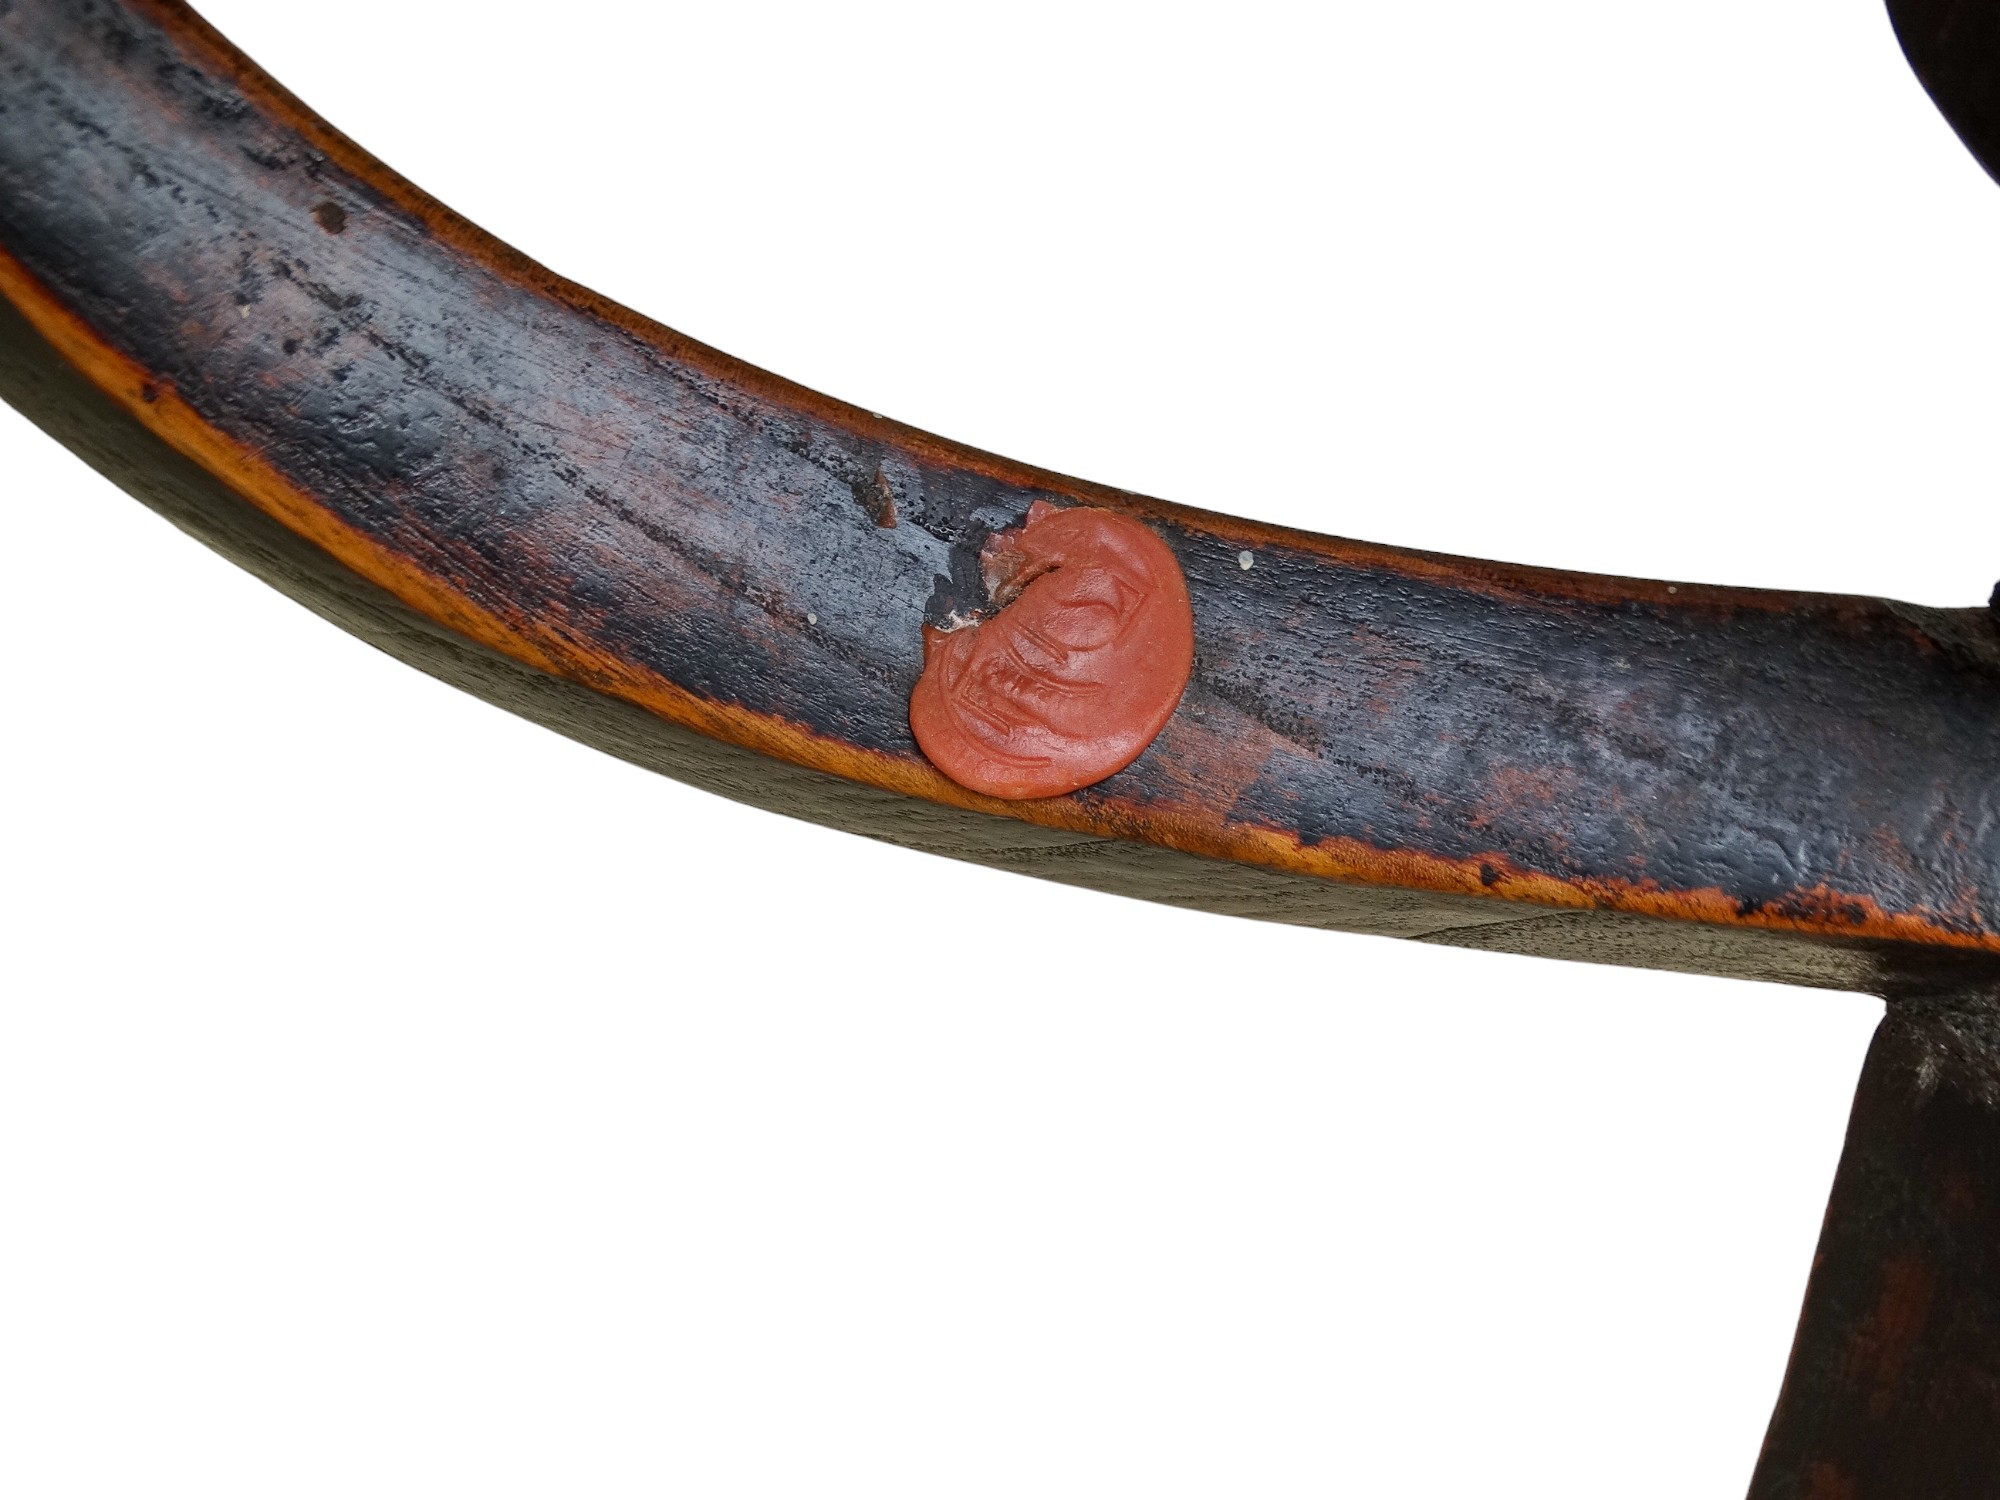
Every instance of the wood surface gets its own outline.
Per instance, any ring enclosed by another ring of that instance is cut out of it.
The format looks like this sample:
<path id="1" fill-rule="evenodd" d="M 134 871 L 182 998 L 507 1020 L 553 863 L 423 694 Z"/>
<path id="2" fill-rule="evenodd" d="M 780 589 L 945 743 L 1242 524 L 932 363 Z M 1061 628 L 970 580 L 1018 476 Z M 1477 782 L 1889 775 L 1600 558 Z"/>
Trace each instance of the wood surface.
<path id="1" fill-rule="evenodd" d="M 1872 1500 L 1872 1496 L 1964 1500 L 2000 1493 L 2000 1224 L 2000 1006 L 1990 985 L 1959 991 L 1927 990 L 1893 999 L 1868 1053 L 1786 1380 L 1750 1493 L 1752 1500 Z"/>
<path id="2" fill-rule="evenodd" d="M 342 598 L 384 596 L 433 629 L 399 632 L 393 650 L 504 702 L 564 694 L 566 730 L 692 780 L 718 755 L 739 767 L 736 795 L 880 836 L 1185 904 L 1447 942 L 1847 987 L 1881 987 L 1902 973 L 1984 967 L 2000 949 L 1999 635 L 1986 609 L 1936 611 L 1865 599 L 1611 579 L 1456 559 L 1287 531 L 1108 490 L 953 445 L 758 372 L 558 279 L 468 225 L 342 139 L 176 3 L 16 0 L 0 12 L 0 289 L 11 304 L 8 398 L 56 426 L 25 371 L 68 366 L 96 390 L 99 460 L 212 540 L 274 522 L 325 563 L 267 575 L 324 612 L 329 578 Z M 1197 666 L 1181 710 L 1136 765 L 1073 796 L 1007 805 L 964 791 L 923 761 L 906 722 L 925 623 L 981 602 L 978 547 L 1040 499 L 1109 507 L 1153 526 L 1182 562 L 1195 606 Z M 169 452 L 212 478 L 198 503 L 157 501 Z M 476 649 L 488 666 L 469 678 L 454 665 Z"/>
<path id="3" fill-rule="evenodd" d="M 1580 575 L 1418 553 L 1290 531 L 1114 491 L 960 447 L 759 372 L 565 282 L 482 234 L 348 143 L 172 0 L 0 0 L 0 394 L 151 506 L 283 591 L 395 656 L 578 739 L 740 800 L 945 855 L 1187 906 L 1476 947 L 1871 990 L 1891 1001 L 1865 1075 L 1787 1383 L 1752 1491 L 1760 1500 L 2000 1493 L 2000 1009 L 2000 631 L 1992 611 Z M 1132 766 L 1069 797 L 1006 804 L 966 792 L 923 760 L 906 718 L 927 624 L 983 604 L 979 549 L 1040 501 L 1106 507 L 1152 528 L 1185 570 L 1195 619 L 1196 666 L 1180 710 Z M 1917 71 L 1982 161 L 1999 161 L 2000 11 L 1907 0 L 1895 17 Z"/>

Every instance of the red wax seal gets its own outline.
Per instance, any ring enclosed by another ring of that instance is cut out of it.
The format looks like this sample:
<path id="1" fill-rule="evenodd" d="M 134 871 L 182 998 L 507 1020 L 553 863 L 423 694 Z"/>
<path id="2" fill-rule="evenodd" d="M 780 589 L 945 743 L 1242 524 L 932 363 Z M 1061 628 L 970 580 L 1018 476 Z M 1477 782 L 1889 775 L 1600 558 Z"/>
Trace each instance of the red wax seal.
<path id="1" fill-rule="evenodd" d="M 1062 509 L 1037 501 L 1019 530 L 994 535 L 981 554 L 982 573 L 998 613 L 950 631 L 925 627 L 925 666 L 911 697 L 910 724 L 922 751 L 943 773 L 972 790 L 1011 800 L 1063 795 L 1102 780 L 1132 763 L 1163 728 L 1181 698 L 1193 664 L 1193 621 L 1185 580 L 1175 556 L 1151 530 L 1134 520 L 1097 508 Z"/>

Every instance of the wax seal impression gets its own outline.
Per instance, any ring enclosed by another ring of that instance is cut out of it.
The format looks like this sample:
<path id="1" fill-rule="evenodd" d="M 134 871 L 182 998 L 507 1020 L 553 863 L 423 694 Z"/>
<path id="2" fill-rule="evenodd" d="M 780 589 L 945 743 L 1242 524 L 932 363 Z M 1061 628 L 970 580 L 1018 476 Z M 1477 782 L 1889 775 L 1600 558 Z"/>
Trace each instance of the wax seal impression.
<path id="1" fill-rule="evenodd" d="M 941 772 L 970 789 L 1000 798 L 1025 799 L 1068 794 L 1131 765 L 1164 727 L 1179 702 L 1193 666 L 1193 620 L 1185 579 L 1173 552 L 1145 525 L 1107 510 L 1035 503 L 1021 528 L 993 536 L 981 553 L 981 570 L 996 611 L 948 630 L 925 626 L 925 664 L 910 701 L 910 723 L 920 748 Z"/>

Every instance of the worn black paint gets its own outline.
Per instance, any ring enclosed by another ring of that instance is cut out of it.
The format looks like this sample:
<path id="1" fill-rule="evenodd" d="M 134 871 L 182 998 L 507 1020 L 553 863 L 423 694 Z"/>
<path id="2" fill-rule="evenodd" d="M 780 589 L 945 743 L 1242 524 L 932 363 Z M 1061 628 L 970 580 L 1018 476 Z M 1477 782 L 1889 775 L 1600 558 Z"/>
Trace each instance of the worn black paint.
<path id="1" fill-rule="evenodd" d="M 644 330 L 500 273 L 250 101 L 180 44 L 172 11 L 102 0 L 0 0 L 0 243 L 143 370 L 142 407 L 171 391 L 355 526 L 505 619 L 551 621 L 694 692 L 813 728 L 843 744 L 913 759 L 902 707 L 917 668 L 917 621 L 979 606 L 977 547 L 1040 497 L 1132 506 L 1165 534 L 1187 569 L 1200 632 L 1198 671 L 1177 721 L 1137 766 L 1077 799 L 1127 839 L 1038 827 L 855 784 L 716 741 L 466 641 L 279 525 L 82 379 L 14 309 L 0 302 L 0 393 L 193 533 L 383 649 L 553 727 L 728 795 L 935 852 L 1188 905 L 1460 944 L 1883 989 L 1892 1004 L 1867 1066 L 1791 1369 L 1753 1490 L 1756 1500 L 1962 1500 L 2000 1492 L 2000 989 L 1991 956 L 1915 936 L 1847 944 L 1710 922 L 1543 908 L 1379 883 L 1351 886 L 1161 848 L 1166 827 L 1254 828 L 1468 862 L 1489 889 L 1519 872 L 1723 895 L 1737 915 L 1794 914 L 1831 933 L 1881 912 L 1925 918 L 1937 934 L 1987 940 L 2000 930 L 1995 813 L 2000 641 L 1992 610 L 1935 611 L 1858 599 L 1616 584 L 1283 536 L 874 432 L 727 377 Z M 1896 0 L 1898 30 L 1927 84 L 1989 167 L 2000 157 L 2000 5 Z"/>
<path id="2" fill-rule="evenodd" d="M 919 622 L 980 603 L 974 558 L 984 538 L 1060 488 L 1007 481 L 877 440 L 721 381 L 624 328 L 468 262 L 408 214 L 197 64 L 141 9 L 37 0 L 0 21 L 0 244 L 156 378 L 355 525 L 505 618 L 552 620 L 702 696 L 787 720 L 867 750 L 914 758 L 905 705 L 920 665 Z M 1531 587 L 1467 563 L 1436 573 L 1266 540 L 1242 570 L 1242 539 L 1155 509 L 1191 583 L 1199 641 L 1198 672 L 1182 716 L 1134 767 L 1080 796 L 1085 806 L 1194 812 L 1219 821 L 1554 876 L 1721 893 L 1738 913 L 1842 913 L 1837 891 L 1975 939 L 2000 935 L 2000 647 L 1987 611 L 1924 613 L 1869 600 L 1708 590 L 1679 601 L 1609 598 L 1550 575 Z M 1220 743 L 1244 757 L 1226 777 L 1206 763 Z"/>

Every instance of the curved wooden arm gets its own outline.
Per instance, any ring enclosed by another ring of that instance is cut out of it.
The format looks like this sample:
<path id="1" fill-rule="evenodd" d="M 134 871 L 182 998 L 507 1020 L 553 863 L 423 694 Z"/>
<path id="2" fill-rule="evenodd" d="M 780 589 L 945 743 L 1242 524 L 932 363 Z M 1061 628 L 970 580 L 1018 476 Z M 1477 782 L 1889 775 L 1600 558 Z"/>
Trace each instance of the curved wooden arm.
<path id="1" fill-rule="evenodd" d="M 8 303 L 0 381 L 7 397 L 184 526 L 308 604 L 425 669 L 613 752 L 752 802 L 946 854 L 1188 905 L 1467 945 L 1861 988 L 1916 971 L 1982 969 L 2000 952 L 2000 636 L 1986 610 L 1932 611 L 1865 599 L 1650 583 L 1487 564 L 1303 534 L 1106 490 L 947 443 L 756 371 L 562 281 L 454 216 L 323 124 L 178 3 L 143 0 L 93 7 L 20 0 L 0 15 L 0 287 Z M 977 552 L 1042 498 L 1136 515 L 1168 541 L 1188 575 L 1198 639 L 1194 682 L 1162 737 L 1128 770 L 1073 796 L 1006 805 L 963 790 L 926 764 L 907 727 L 924 623 L 982 602 Z"/>
<path id="2" fill-rule="evenodd" d="M 767 376 L 563 282 L 455 217 L 337 135 L 173 0 L 0 0 L 0 393 L 168 517 L 290 595 L 404 660 L 577 738 L 735 798 L 959 858 L 1192 906 L 1481 947 L 1877 990 L 1893 999 L 1862 1090 L 1788 1382 L 1755 1483 L 1760 1498 L 1989 1495 L 2000 1460 L 2000 1291 L 1991 1262 L 1999 1194 L 2000 635 L 1990 611 L 1603 578 L 1481 563 L 1312 536 L 1109 491 L 956 446 Z M 1197 635 L 1194 679 L 1164 733 L 1132 767 L 1075 795 L 1013 805 L 975 796 L 934 771 L 912 741 L 906 711 L 926 624 L 981 603 L 980 548 L 1044 499 L 1135 516 L 1168 542 L 1189 580 Z M 2000 55 L 1994 9 L 1898 0 L 1898 26 L 1924 80 L 1984 161 L 2000 160 L 1984 111 Z"/>
<path id="3" fill-rule="evenodd" d="M 1990 174 L 2000 179 L 2000 87 L 2000 7 L 1974 0 L 1889 0 L 1888 10 L 1899 42 L 1915 74 L 1971 153 Z"/>

